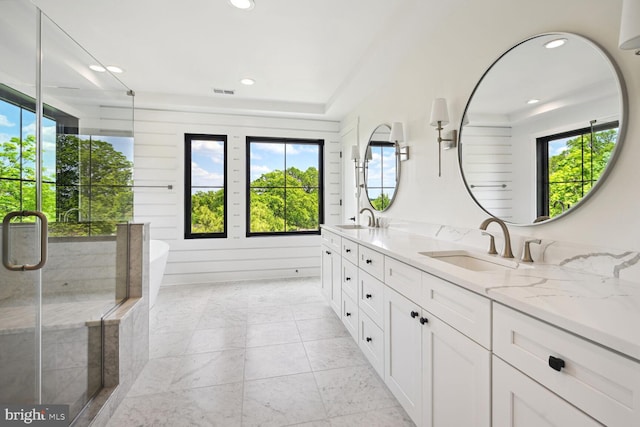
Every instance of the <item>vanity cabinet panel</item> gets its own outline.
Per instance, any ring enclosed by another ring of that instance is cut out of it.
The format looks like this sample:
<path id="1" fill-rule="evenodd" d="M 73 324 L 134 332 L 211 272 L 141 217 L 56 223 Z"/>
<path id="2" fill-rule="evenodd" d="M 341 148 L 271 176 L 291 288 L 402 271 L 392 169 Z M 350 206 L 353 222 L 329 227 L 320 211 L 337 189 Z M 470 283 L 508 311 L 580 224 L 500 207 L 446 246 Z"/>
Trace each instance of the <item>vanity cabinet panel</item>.
<path id="1" fill-rule="evenodd" d="M 358 276 L 359 276 L 357 267 L 349 261 L 343 258 L 342 261 L 342 291 L 350 296 L 354 301 L 358 302 L 358 293 L 359 283 Z"/>
<path id="2" fill-rule="evenodd" d="M 385 285 L 381 282 L 365 272 L 360 272 L 358 283 L 359 287 L 358 291 L 359 295 L 359 308 L 366 313 L 379 327 L 384 328 L 384 315 L 383 311 L 384 305 L 384 291 Z"/>
<path id="3" fill-rule="evenodd" d="M 384 379 L 384 350 L 385 340 L 383 332 L 365 313 L 361 311 L 359 317 L 359 334 L 358 345 L 380 377 Z"/>
<path id="4" fill-rule="evenodd" d="M 342 246 L 342 250 L 341 251 L 343 258 L 348 260 L 352 263 L 356 265 L 358 264 L 358 244 L 348 239 L 342 238 L 341 242 Z"/>
<path id="5" fill-rule="evenodd" d="M 415 268 L 389 257 L 385 257 L 385 283 L 396 291 L 413 301 L 420 302 L 421 290 L 421 271 Z"/>
<path id="6" fill-rule="evenodd" d="M 341 317 L 342 306 L 341 302 L 342 292 L 341 288 L 342 280 L 342 272 L 341 263 L 342 259 L 339 252 L 328 246 L 322 244 L 322 290 L 331 307 L 338 316 Z"/>
<path id="7" fill-rule="evenodd" d="M 494 336 L 493 347 L 495 354 L 544 386 L 602 423 L 609 426 L 640 426 L 640 364 L 593 343 L 502 305 L 494 304 L 493 332 Z"/>
<path id="8" fill-rule="evenodd" d="M 594 427 L 602 425 L 569 403 L 495 356 L 493 357 L 492 396 L 493 405 L 492 412 L 493 427 L 565 427 L 569 426 Z"/>
<path id="9" fill-rule="evenodd" d="M 341 243 L 342 239 L 339 235 L 329 231 L 323 228 L 321 231 L 321 241 L 323 245 L 327 246 L 333 250 L 339 253 L 341 252 Z"/>
<path id="10" fill-rule="evenodd" d="M 384 280 L 384 255 L 378 252 L 361 245 L 358 246 L 358 266 L 360 268 L 379 280 Z"/>
<path id="11" fill-rule="evenodd" d="M 422 327 L 420 322 L 421 308 L 416 304 L 388 287 L 385 287 L 384 294 L 385 335 L 384 356 L 385 363 L 384 376 L 385 382 L 391 391 L 416 424 L 421 423 L 422 413 L 422 379 L 421 375 L 422 357 Z"/>
<path id="12" fill-rule="evenodd" d="M 460 426 L 491 427 L 491 352 L 470 339 L 438 318 L 423 310 L 422 316 L 427 322 L 422 321 L 422 359 L 423 391 L 423 427 L 439 427 Z"/>
<path id="13" fill-rule="evenodd" d="M 359 313 L 358 306 L 349 295 L 343 292 L 342 299 L 342 308 L 341 317 L 344 324 L 346 328 L 352 336 L 354 340 L 358 341 L 358 332 L 359 320 L 358 322 Z"/>
<path id="14" fill-rule="evenodd" d="M 427 273 L 422 273 L 422 292 L 420 302 L 423 307 L 487 349 L 491 349 L 491 300 L 464 289 L 454 284 Z"/>

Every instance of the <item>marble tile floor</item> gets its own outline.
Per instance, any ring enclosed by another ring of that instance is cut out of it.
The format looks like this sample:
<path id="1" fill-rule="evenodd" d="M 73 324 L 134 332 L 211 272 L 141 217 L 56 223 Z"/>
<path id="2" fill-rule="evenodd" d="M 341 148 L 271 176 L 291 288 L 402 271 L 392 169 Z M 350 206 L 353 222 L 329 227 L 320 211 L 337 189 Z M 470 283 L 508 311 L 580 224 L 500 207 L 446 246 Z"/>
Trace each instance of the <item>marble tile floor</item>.
<path id="1" fill-rule="evenodd" d="M 378 427 L 415 426 L 369 364 L 347 331 L 320 294 L 319 278 L 309 278 L 170 287 L 163 287 L 150 314 L 150 360 L 109 422 L 108 427 L 139 426 L 232 426 Z"/>

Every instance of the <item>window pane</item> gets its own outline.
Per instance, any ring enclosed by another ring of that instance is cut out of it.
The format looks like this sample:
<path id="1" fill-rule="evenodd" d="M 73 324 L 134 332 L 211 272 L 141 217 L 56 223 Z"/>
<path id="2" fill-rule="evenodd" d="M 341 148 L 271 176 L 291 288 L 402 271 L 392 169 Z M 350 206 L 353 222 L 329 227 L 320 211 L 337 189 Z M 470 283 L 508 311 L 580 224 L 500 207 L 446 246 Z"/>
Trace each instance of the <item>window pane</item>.
<path id="1" fill-rule="evenodd" d="M 279 143 L 260 143 L 252 142 L 250 145 L 250 175 L 251 187 L 267 187 L 284 186 L 285 154 L 285 144 Z"/>
<path id="2" fill-rule="evenodd" d="M 191 212 L 191 229 L 192 233 L 220 233 L 224 232 L 224 189 L 215 189 L 201 189 L 193 190 Z"/>
<path id="3" fill-rule="evenodd" d="M 318 165 L 319 151 L 320 147 L 318 145 L 302 144 L 286 144 L 286 160 L 287 174 L 297 180 L 296 186 L 307 188 L 316 188 L 319 186 L 318 175 Z"/>
<path id="4" fill-rule="evenodd" d="M 201 187 L 205 188 L 210 187 L 224 187 L 224 141 L 208 140 L 196 140 L 191 140 L 191 185 L 195 188 Z"/>
<path id="5" fill-rule="evenodd" d="M 254 233 L 275 232 L 285 232 L 285 227 L 284 213 L 285 207 L 284 192 L 283 188 L 250 189 L 250 232 Z"/>
<path id="6" fill-rule="evenodd" d="M 0 100 L 0 177 L 9 178 L 20 178 L 20 111 L 19 107 Z"/>
<path id="7" fill-rule="evenodd" d="M 318 189 L 306 191 L 301 188 L 288 188 L 286 195 L 286 223 L 287 231 L 308 231 L 317 230 L 319 225 L 318 222 L 319 215 L 318 208 Z"/>
<path id="8" fill-rule="evenodd" d="M 382 181 L 382 186 L 388 188 L 395 187 L 396 183 L 396 166 L 395 147 L 392 146 L 388 147 L 382 147 L 381 155 L 382 159 L 383 170 Z"/>

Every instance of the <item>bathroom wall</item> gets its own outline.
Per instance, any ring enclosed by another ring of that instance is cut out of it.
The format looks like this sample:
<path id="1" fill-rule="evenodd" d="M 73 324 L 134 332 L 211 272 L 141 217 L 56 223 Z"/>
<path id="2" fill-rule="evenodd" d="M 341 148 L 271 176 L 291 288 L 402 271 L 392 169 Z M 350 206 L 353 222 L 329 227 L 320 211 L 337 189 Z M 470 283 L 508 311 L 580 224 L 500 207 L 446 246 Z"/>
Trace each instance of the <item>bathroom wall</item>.
<path id="1" fill-rule="evenodd" d="M 409 48 L 407 58 L 398 62 L 393 74 L 341 122 L 342 146 L 347 147 L 358 141 L 362 150 L 372 130 L 381 122 L 403 121 L 405 128 L 405 138 L 411 149 L 411 160 L 404 162 L 399 191 L 394 205 L 382 215 L 390 217 L 394 221 L 407 220 L 476 228 L 487 215 L 473 201 L 467 192 L 460 174 L 456 150 L 443 151 L 443 177 L 438 177 L 437 133 L 428 124 L 432 99 L 436 97 L 447 97 L 451 122 L 447 130 L 457 128 L 467 101 L 478 80 L 497 57 L 516 43 L 536 34 L 557 31 L 571 32 L 585 36 L 603 47 L 617 63 L 626 82 L 629 102 L 627 135 L 623 149 L 613 171 L 594 196 L 570 215 L 553 222 L 533 227 L 513 227 L 518 234 L 585 244 L 635 250 L 640 250 L 640 199 L 634 195 L 635 184 L 639 181 L 640 135 L 640 58 L 631 51 L 622 51 L 617 48 L 621 1 L 591 0 L 537 1 L 486 0 L 459 2 L 459 8 L 451 8 L 435 19 L 425 2 L 417 2 L 406 22 L 397 23 L 399 27 L 424 24 Z M 344 217 L 353 216 L 356 211 L 353 181 L 353 164 L 344 166 Z"/>
<path id="2" fill-rule="evenodd" d="M 338 121 L 298 119 L 198 112 L 183 112 L 175 110 L 137 108 L 135 132 L 134 201 L 135 222 L 150 222 L 151 238 L 165 241 L 170 244 L 170 252 L 163 281 L 163 285 L 173 285 L 275 277 L 315 276 L 320 274 L 319 235 L 265 237 L 246 238 L 246 162 L 245 153 L 247 136 L 324 139 L 324 155 L 325 223 L 339 223 L 341 214 L 341 168 L 339 126 Z M 224 239 L 184 239 L 184 133 L 222 134 L 228 136 L 228 202 L 228 237 Z M 121 109 L 104 107 L 102 117 L 117 120 Z"/>

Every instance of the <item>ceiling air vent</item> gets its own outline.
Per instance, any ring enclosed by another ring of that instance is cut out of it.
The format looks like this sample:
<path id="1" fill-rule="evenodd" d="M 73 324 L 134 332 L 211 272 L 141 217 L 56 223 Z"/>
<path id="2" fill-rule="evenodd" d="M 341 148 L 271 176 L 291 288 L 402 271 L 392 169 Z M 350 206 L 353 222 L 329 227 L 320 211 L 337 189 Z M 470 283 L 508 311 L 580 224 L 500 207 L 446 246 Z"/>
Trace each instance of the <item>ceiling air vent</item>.
<path id="1" fill-rule="evenodd" d="M 213 91 L 216 94 L 230 95 L 234 95 L 235 94 L 235 90 L 227 89 L 214 88 Z"/>

